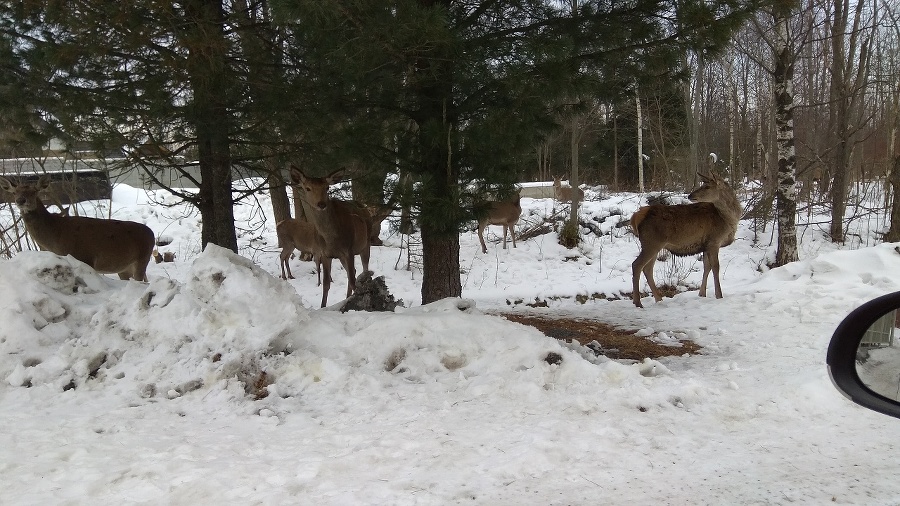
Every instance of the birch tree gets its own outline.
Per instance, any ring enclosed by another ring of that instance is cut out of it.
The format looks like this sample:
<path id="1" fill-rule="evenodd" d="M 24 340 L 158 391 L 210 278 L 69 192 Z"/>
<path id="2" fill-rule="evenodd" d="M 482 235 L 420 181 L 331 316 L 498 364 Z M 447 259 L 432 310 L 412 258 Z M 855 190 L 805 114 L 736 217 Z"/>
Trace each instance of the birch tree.
<path id="1" fill-rule="evenodd" d="M 780 266 L 798 260 L 797 237 L 796 231 L 797 193 L 795 176 L 796 160 L 794 129 L 794 91 L 793 86 L 795 50 L 791 41 L 789 25 L 793 10 L 793 2 L 776 3 L 772 10 L 775 31 L 773 48 L 776 138 L 778 149 L 778 159 L 776 197 L 776 212 L 778 227 L 778 242 L 775 265 Z"/>

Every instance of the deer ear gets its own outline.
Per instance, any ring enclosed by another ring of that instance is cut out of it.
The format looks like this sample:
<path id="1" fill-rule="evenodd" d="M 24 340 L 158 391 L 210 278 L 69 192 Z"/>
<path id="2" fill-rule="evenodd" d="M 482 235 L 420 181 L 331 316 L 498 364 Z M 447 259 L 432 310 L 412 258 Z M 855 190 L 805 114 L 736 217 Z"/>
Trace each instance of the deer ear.
<path id="1" fill-rule="evenodd" d="M 39 190 L 43 190 L 49 187 L 51 182 L 50 178 L 46 175 L 42 175 L 39 179 L 37 183 L 37 186 Z"/>
<path id="2" fill-rule="evenodd" d="M 295 166 L 296 165 L 291 164 L 290 169 L 290 175 L 292 182 L 297 183 L 297 184 L 301 183 L 305 176 L 300 169 Z"/>
<path id="3" fill-rule="evenodd" d="M 14 190 L 14 185 L 7 179 L 1 176 L 0 177 L 0 189 L 1 189 L 7 192 L 12 193 Z"/>
<path id="4" fill-rule="evenodd" d="M 344 177 L 345 168 L 340 168 L 325 177 L 325 179 L 329 185 L 342 181 Z"/>

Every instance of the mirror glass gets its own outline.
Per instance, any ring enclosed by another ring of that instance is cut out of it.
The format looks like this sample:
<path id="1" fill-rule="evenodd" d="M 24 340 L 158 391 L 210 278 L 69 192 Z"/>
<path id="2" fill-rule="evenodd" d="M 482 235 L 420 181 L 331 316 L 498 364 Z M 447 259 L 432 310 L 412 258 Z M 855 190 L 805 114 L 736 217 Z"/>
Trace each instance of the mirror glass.
<path id="1" fill-rule="evenodd" d="M 885 314 L 866 330 L 857 351 L 856 364 L 857 373 L 864 384 L 873 391 L 892 400 L 900 400 L 900 341 L 900 328 L 900 309 L 895 309 Z"/>

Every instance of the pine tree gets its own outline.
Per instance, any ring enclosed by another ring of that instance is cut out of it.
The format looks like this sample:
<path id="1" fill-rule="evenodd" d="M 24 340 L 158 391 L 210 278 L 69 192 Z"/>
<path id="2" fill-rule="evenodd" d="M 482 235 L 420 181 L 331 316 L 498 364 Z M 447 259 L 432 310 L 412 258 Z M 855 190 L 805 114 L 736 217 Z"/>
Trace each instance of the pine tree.
<path id="1" fill-rule="evenodd" d="M 283 115 L 267 114 L 286 101 L 277 73 L 261 73 L 250 63 L 259 57 L 258 46 L 241 46 L 235 35 L 270 29 L 272 24 L 249 19 L 250 6 L 232 3 L 206 0 L 189 0 L 177 3 L 142 0 L 120 3 L 91 0 L 82 2 L 0 2 L 0 39 L 8 50 L 0 59 L 4 71 L 16 80 L 13 89 L 24 90 L 30 100 L 25 101 L 41 119 L 39 134 L 92 143 L 97 150 L 122 149 L 154 179 L 163 168 L 184 169 L 184 177 L 193 178 L 186 169 L 196 162 L 200 171 L 197 194 L 173 189 L 176 194 L 197 206 L 202 216 L 202 244 L 213 243 L 237 251 L 232 181 L 236 172 L 244 175 L 272 169 L 263 160 L 280 155 L 285 142 L 264 136 L 277 128 L 259 126 L 265 122 L 285 121 Z M 14 108 L 0 100 L 0 117 L 9 117 Z M 144 156 L 148 145 L 160 159 Z"/>

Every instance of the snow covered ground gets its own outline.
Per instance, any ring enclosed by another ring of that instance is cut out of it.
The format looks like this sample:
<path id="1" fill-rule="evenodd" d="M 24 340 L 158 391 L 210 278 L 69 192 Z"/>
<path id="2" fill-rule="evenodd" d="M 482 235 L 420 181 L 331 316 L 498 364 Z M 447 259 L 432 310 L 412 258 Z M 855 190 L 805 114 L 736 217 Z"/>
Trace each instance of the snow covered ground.
<path id="1" fill-rule="evenodd" d="M 400 238 L 384 228 L 385 246 L 373 248 L 371 267 L 408 306 L 392 314 L 321 311 L 313 264 L 291 261 L 297 280 L 281 281 L 267 197 L 237 208 L 242 257 L 214 246 L 200 253 L 199 216 L 183 206 L 163 207 L 150 200 L 174 202 L 169 196 L 116 187 L 111 216 L 145 223 L 172 243 L 159 249 L 176 253 L 175 263 L 151 263 L 147 285 L 98 275 L 79 262 L 44 252 L 26 252 L 0 262 L 0 504 L 300 504 L 304 505 L 875 504 L 900 504 L 900 463 L 892 455 L 900 441 L 900 421 L 852 405 L 831 386 L 824 363 L 826 344 L 845 313 L 872 297 L 900 289 L 900 257 L 895 244 L 876 244 L 877 220 L 854 220 L 852 249 L 841 249 L 825 240 L 821 216 L 800 229 L 801 261 L 775 270 L 764 268 L 774 256 L 773 232 L 743 220 L 736 242 L 721 252 L 724 299 L 700 298 L 691 290 L 637 310 L 621 293 L 631 291 L 630 267 L 639 247 L 626 227 L 615 227 L 642 203 L 636 194 L 619 194 L 584 204 L 584 213 L 604 236 L 589 236 L 578 251 L 561 248 L 552 232 L 504 250 L 494 241 L 482 255 L 474 231 L 461 235 L 464 299 L 420 305 L 420 272 L 408 269 Z M 490 314 L 503 311 L 592 318 L 670 343 L 686 337 L 703 346 L 703 354 L 637 363 L 609 360 Z M 657 281 L 696 287 L 702 263 L 690 258 L 657 263 Z M 551 199 L 524 199 L 523 228 L 553 211 Z M 329 302 L 338 303 L 346 289 L 345 273 L 337 266 Z M 109 204 L 93 203 L 81 211 L 106 216 Z M 549 352 L 563 356 L 560 364 L 547 363 Z M 527 307 L 537 299 L 549 307 Z"/>

